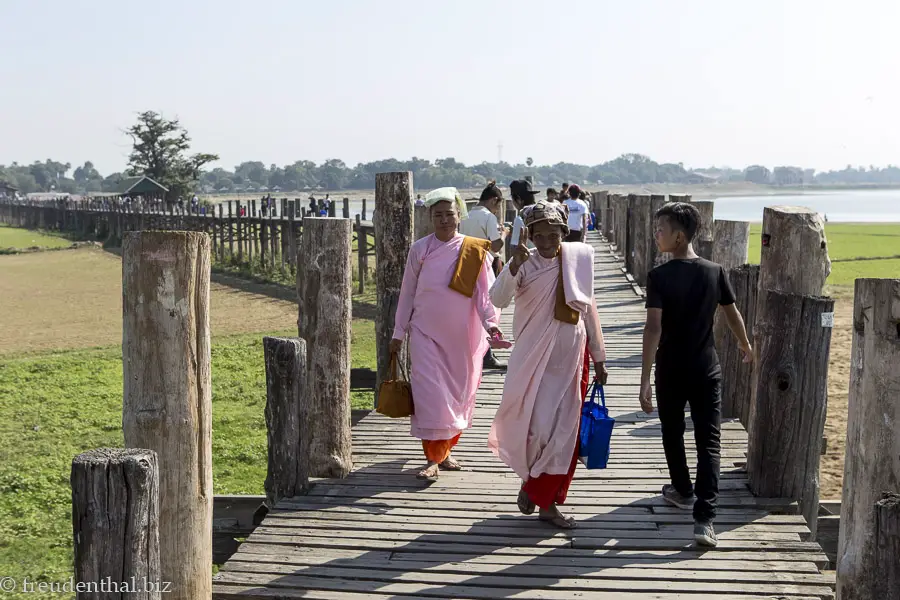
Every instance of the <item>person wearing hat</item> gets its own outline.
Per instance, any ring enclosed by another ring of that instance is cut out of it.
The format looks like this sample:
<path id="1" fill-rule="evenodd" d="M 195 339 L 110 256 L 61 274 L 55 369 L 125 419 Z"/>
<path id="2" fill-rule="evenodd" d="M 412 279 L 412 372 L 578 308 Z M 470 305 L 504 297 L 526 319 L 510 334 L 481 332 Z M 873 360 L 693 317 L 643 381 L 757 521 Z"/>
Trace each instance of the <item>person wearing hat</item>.
<path id="1" fill-rule="evenodd" d="M 586 202 L 582 198 L 584 193 L 576 183 L 569 187 L 568 192 L 569 197 L 565 199 L 564 203 L 568 210 L 567 224 L 570 232 L 566 239 L 567 242 L 579 242 L 584 241 L 584 235 L 587 230 L 589 208 Z"/>
<path id="2" fill-rule="evenodd" d="M 490 303 L 489 290 L 494 280 L 490 242 L 457 233 L 458 223 L 467 214 L 466 207 L 456 188 L 448 187 L 431 191 L 424 198 L 435 232 L 417 241 L 410 248 L 401 287 L 390 349 L 392 353 L 401 351 L 404 338 L 409 337 L 409 348 L 412 364 L 410 380 L 415 411 L 410 418 L 411 436 L 421 439 L 427 463 L 417 477 L 433 482 L 438 479 L 441 470 L 458 471 L 463 467 L 450 455 L 462 432 L 472 426 L 476 392 L 482 376 L 482 361 L 489 347 L 488 335 L 502 337 L 499 327 L 499 311 Z"/>
<path id="3" fill-rule="evenodd" d="M 588 244 L 562 242 L 568 232 L 565 213 L 559 205 L 542 202 L 522 209 L 526 229 L 512 257 L 490 290 L 491 302 L 502 310 L 515 298 L 514 328 L 515 338 L 500 406 L 493 421 L 488 441 L 489 448 L 524 481 L 516 501 L 522 514 L 531 514 L 540 506 L 539 518 L 561 528 L 575 528 L 575 520 L 560 513 L 558 506 L 563 504 L 577 464 L 581 406 L 587 390 L 591 357 L 595 366 L 595 381 L 605 385 L 607 377 L 605 344 L 593 293 L 593 248 Z M 527 249 L 526 238 L 533 242 L 534 249 Z"/>

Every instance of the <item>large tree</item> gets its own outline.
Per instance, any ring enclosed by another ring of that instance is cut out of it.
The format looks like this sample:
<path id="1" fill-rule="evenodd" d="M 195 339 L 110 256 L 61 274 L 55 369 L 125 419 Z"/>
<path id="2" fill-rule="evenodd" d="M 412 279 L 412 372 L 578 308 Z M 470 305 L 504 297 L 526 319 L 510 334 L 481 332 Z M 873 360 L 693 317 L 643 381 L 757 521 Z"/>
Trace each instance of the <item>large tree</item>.
<path id="1" fill-rule="evenodd" d="M 137 123 L 125 132 L 133 139 L 133 150 L 129 158 L 129 175 L 147 175 L 168 188 L 170 200 L 186 196 L 193 191 L 198 180 L 203 166 L 218 159 L 218 155 L 202 153 L 187 156 L 191 141 L 186 130 L 181 126 L 178 119 L 167 119 L 152 110 L 139 113 Z"/>

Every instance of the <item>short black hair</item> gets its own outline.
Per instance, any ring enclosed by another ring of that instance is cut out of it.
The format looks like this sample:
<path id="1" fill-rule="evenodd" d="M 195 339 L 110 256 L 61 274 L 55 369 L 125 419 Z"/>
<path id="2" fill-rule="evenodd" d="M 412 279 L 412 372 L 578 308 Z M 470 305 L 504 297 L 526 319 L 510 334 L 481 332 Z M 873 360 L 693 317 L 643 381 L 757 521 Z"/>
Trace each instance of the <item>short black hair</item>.
<path id="1" fill-rule="evenodd" d="M 491 180 L 483 190 L 479 198 L 479 202 L 484 202 L 489 200 L 494 199 L 502 200 L 503 195 L 501 189 L 496 185 L 496 181 Z"/>
<path id="2" fill-rule="evenodd" d="M 655 218 L 666 217 L 673 228 L 682 231 L 685 235 L 688 242 L 691 242 L 700 228 L 702 222 L 702 218 L 699 211 L 696 206 L 690 203 L 678 202 L 664 204 L 656 213 Z"/>
<path id="3" fill-rule="evenodd" d="M 559 193 L 555 188 L 551 187 L 548 187 L 546 191 L 547 194 L 557 194 Z"/>

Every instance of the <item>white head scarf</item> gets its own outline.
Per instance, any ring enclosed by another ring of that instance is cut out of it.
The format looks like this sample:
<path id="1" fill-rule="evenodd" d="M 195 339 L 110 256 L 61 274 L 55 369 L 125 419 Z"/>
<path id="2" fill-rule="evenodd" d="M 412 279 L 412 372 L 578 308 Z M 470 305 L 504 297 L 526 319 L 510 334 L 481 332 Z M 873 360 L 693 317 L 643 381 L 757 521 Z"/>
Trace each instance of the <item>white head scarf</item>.
<path id="1" fill-rule="evenodd" d="M 444 187 L 432 191 L 427 194 L 424 199 L 424 206 L 430 207 L 439 202 L 444 201 L 455 203 L 458 211 L 460 220 L 466 219 L 468 215 L 467 207 L 458 190 L 454 187 Z"/>

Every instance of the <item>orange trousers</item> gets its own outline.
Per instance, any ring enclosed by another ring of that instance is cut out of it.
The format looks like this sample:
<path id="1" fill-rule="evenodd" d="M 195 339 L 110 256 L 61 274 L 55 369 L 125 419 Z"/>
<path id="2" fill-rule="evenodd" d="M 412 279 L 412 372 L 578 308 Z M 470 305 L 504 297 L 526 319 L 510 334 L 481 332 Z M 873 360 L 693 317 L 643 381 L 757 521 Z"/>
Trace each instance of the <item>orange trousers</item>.
<path id="1" fill-rule="evenodd" d="M 461 434 L 457 434 L 455 437 L 445 440 L 422 440 L 422 444 L 425 455 L 428 461 L 440 464 L 444 462 L 450 455 L 452 448 L 457 444 Z"/>
<path id="2" fill-rule="evenodd" d="M 553 504 L 561 505 L 565 503 L 567 493 L 573 478 L 578 461 L 579 449 L 579 439 L 576 435 L 576 443 L 568 472 L 564 474 L 548 474 L 544 473 L 537 477 L 529 479 L 522 488 L 533 502 L 539 507 L 546 510 Z M 586 346 L 584 354 L 584 364 L 581 382 L 581 399 L 585 399 L 590 378 L 590 357 Z"/>

